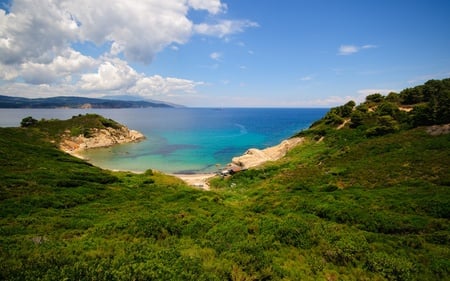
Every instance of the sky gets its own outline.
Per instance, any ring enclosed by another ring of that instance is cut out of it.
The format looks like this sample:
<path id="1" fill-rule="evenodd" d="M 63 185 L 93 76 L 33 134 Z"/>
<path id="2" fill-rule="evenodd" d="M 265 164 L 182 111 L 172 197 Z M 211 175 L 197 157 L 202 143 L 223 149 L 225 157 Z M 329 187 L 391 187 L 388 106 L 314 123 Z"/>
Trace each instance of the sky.
<path id="1" fill-rule="evenodd" d="M 87 97 L 126 96 L 165 101 L 192 107 L 329 107 L 341 105 L 350 100 L 361 102 L 367 94 L 396 92 L 421 84 L 431 79 L 450 78 L 450 0 L 258 0 L 63 0 L 0 0 L 0 95 L 18 96 L 32 98 L 58 96 L 83 96 Z"/>

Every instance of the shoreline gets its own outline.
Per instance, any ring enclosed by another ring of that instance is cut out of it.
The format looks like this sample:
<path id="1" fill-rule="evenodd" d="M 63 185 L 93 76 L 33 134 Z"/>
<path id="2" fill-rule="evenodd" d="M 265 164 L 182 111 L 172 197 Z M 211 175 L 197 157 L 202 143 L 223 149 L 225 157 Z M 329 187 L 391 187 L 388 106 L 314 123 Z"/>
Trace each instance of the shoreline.
<path id="1" fill-rule="evenodd" d="M 217 174 L 209 173 L 203 173 L 201 174 L 167 174 L 178 178 L 182 180 L 190 186 L 205 190 L 210 190 L 209 179 L 213 178 L 213 177 L 217 176 Z"/>
<path id="2" fill-rule="evenodd" d="M 303 143 L 304 138 L 297 137 L 295 138 L 285 139 L 278 144 L 261 150 L 253 148 L 248 149 L 244 154 L 232 158 L 230 163 L 226 166 L 230 171 L 237 167 L 241 170 L 257 167 L 268 162 L 278 160 L 284 157 L 287 153 L 289 151 L 295 147 Z M 161 173 L 179 178 L 184 181 L 187 185 L 204 190 L 210 190 L 209 179 L 210 179 L 218 175 L 217 173 L 204 173 L 194 174 L 172 173 L 159 172 Z M 64 149 L 60 147 L 61 150 L 75 157 L 88 162 L 90 160 L 81 155 L 80 152 L 86 150 L 95 148 L 93 147 L 79 146 L 75 149 Z M 114 169 L 110 171 L 126 171 L 139 174 L 144 172 L 129 171 L 127 170 L 116 170 Z M 121 143 L 115 143 L 104 146 L 107 147 L 120 144 Z M 132 142 L 137 140 L 133 140 Z"/>

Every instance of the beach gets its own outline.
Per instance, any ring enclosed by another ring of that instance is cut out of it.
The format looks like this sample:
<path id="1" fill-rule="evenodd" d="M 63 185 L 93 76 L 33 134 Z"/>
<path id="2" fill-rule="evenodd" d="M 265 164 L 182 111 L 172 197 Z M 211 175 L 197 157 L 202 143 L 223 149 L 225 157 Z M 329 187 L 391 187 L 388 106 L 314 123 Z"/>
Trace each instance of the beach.
<path id="1" fill-rule="evenodd" d="M 202 189 L 207 190 L 211 189 L 210 188 L 208 180 L 217 175 L 213 174 L 209 173 L 211 174 L 171 174 L 171 175 L 179 178 L 186 182 L 188 185 Z"/>

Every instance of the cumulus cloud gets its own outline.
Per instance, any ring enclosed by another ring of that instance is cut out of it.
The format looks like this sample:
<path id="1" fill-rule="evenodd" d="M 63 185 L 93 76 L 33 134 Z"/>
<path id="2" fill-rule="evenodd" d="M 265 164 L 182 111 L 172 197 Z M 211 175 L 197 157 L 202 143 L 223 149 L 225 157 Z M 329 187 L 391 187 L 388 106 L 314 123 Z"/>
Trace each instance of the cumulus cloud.
<path id="1" fill-rule="evenodd" d="M 116 58 L 115 60 L 107 61 L 103 62 L 99 67 L 97 73 L 87 73 L 82 75 L 80 80 L 78 83 L 81 89 L 85 90 L 94 91 L 101 91 L 110 90 L 125 89 L 136 83 L 140 75 L 125 62 Z"/>
<path id="2" fill-rule="evenodd" d="M 42 1 L 24 0 L 18 0 L 13 2 L 12 6 L 8 15 L 4 10 L 0 10 L 0 62 L 4 64 L 13 64 L 22 63 L 31 60 L 38 63 L 47 63 L 53 60 L 54 55 L 66 49 L 70 41 L 76 40 L 76 34 L 77 24 L 69 13 L 60 9 L 57 5 L 47 0 L 44 6 Z"/>
<path id="3" fill-rule="evenodd" d="M 81 0 L 71 1 L 63 1 L 62 8 L 71 11 L 71 15 L 79 22 L 81 23 L 78 34 L 80 40 L 85 41 L 91 41 L 97 44 L 102 44 L 106 42 L 112 42 L 112 53 L 123 52 L 126 58 L 136 61 L 140 61 L 146 63 L 150 63 L 156 53 L 173 43 L 183 44 L 191 37 L 192 23 L 187 17 L 189 7 L 184 1 L 174 0 L 169 0 L 161 1 L 157 0 L 137 1 L 115 0 L 103 1 Z"/>
<path id="4" fill-rule="evenodd" d="M 359 46 L 353 45 L 342 45 L 339 47 L 338 54 L 341 55 L 351 55 L 360 51 L 361 50 L 366 49 L 377 48 L 377 46 L 368 44 L 368 45 Z"/>
<path id="5" fill-rule="evenodd" d="M 92 57 L 85 56 L 78 52 L 71 49 L 67 49 L 62 54 L 57 56 L 49 63 L 26 62 L 20 65 L 20 73 L 25 82 L 33 84 L 50 84 L 56 82 L 60 79 L 67 81 L 72 81 L 72 76 L 77 75 L 96 66 L 97 62 Z"/>
<path id="6" fill-rule="evenodd" d="M 0 10 L 0 59 L 2 63 L 7 64 L 25 61 L 31 59 L 40 62 L 51 61 L 54 55 L 70 46 L 74 42 L 93 42 L 98 45 L 106 43 L 111 43 L 111 54 L 116 55 L 123 53 L 126 58 L 146 63 L 150 63 L 157 52 L 174 43 L 179 44 L 185 44 L 194 33 L 211 36 L 222 37 L 234 33 L 241 32 L 248 27 L 256 26 L 258 24 L 245 20 L 223 20 L 213 24 L 205 23 L 194 24 L 188 17 L 189 9 L 205 10 L 212 15 L 225 12 L 228 7 L 219 0 L 155 0 L 139 1 L 117 0 L 102 1 L 98 0 L 62 0 L 58 1 L 44 0 L 15 0 L 8 14 L 4 10 Z"/>
<path id="7" fill-rule="evenodd" d="M 206 10 L 210 13 L 212 14 L 216 14 L 224 12 L 227 10 L 227 5 L 220 2 L 220 0 L 189 0 L 188 2 L 190 6 L 194 9 L 199 10 Z"/>
<path id="8" fill-rule="evenodd" d="M 228 6 L 220 0 L 152 0 L 140 1 L 118 0 L 13 0 L 8 6 L 0 5 L 0 77 L 4 82 L 1 86 L 3 93 L 21 94 L 26 95 L 34 92 L 36 96 L 46 96 L 53 94 L 64 95 L 66 90 L 72 95 L 77 93 L 95 95 L 105 91 L 146 95 L 181 93 L 195 93 L 197 87 L 205 83 L 186 79 L 156 75 L 150 76 L 138 72 L 129 64 L 129 60 L 146 64 L 150 64 L 156 54 L 166 48 L 176 50 L 196 34 L 223 38 L 231 34 L 242 32 L 247 28 L 257 26 L 257 23 L 246 20 L 216 20 L 216 15 L 225 16 Z M 108 48 L 103 54 L 91 55 L 73 47 L 78 43 L 82 45 L 87 43 Z M 202 10 L 207 12 L 206 22 L 199 21 L 195 23 L 189 18 L 189 10 Z M 216 61 L 221 58 L 221 53 L 213 53 L 209 56 Z"/>

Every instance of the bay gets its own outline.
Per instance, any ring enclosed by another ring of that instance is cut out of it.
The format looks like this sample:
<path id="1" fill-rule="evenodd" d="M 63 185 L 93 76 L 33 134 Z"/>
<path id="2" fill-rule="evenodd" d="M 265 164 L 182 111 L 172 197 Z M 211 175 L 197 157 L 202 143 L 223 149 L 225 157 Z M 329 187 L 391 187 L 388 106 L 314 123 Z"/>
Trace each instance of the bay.
<path id="1" fill-rule="evenodd" d="M 5 127 L 19 126 L 22 119 L 27 116 L 31 116 L 36 119 L 67 119 L 79 114 L 96 113 L 119 122 L 146 135 L 147 139 L 141 142 L 89 150 L 82 153 L 94 165 L 113 170 L 127 170 L 141 172 L 151 168 L 167 173 L 208 173 L 213 172 L 230 162 L 233 157 L 241 155 L 249 148 L 264 148 L 275 145 L 298 132 L 309 127 L 311 123 L 323 117 L 328 110 L 323 108 L 142 108 L 140 109 L 0 109 L 0 126 Z"/>

